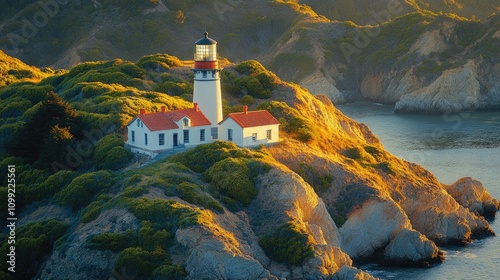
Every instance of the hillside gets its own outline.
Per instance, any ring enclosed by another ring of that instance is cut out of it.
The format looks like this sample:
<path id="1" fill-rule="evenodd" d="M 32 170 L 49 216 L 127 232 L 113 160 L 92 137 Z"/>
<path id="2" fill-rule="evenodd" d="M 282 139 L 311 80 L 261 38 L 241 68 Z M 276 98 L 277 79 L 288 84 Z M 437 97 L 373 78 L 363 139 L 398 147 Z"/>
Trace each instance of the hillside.
<path id="1" fill-rule="evenodd" d="M 494 216 L 500 206 L 479 182 L 466 178 L 452 185 L 443 185 L 430 173 L 418 165 L 401 160 L 388 153 L 367 127 L 346 117 L 323 95 L 313 96 L 305 88 L 284 81 L 255 60 L 231 65 L 227 60 L 222 76 L 224 112 L 240 111 L 243 103 L 249 104 L 251 109 L 266 109 L 281 122 L 280 143 L 272 146 L 242 149 L 223 141 L 197 147 L 154 162 L 132 155 L 124 147 L 124 126 L 143 108 L 156 112 L 164 105 L 170 110 L 190 107 L 192 86 L 191 63 L 169 55 L 157 54 L 143 57 L 133 62 L 118 59 L 80 64 L 66 72 L 55 74 L 37 83 L 18 83 L 0 89 L 1 166 L 16 165 L 17 266 L 27 268 L 15 275 L 19 279 L 36 278 L 104 279 L 123 277 L 183 279 L 241 279 L 245 278 L 294 279 L 332 277 L 336 279 L 373 279 L 369 274 L 353 267 L 353 260 L 368 260 L 385 264 L 426 266 L 444 260 L 441 244 L 466 244 L 473 239 L 494 234 L 484 216 Z M 2 279 L 12 279 L 6 272 L 6 254 L 2 254 Z M 7 203 L 2 203 L 1 220 L 6 221 Z M 1 197 L 7 197 L 7 187 L 0 187 Z M 8 235 L 7 227 L 3 226 L 2 238 Z M 9 247 L 3 238 L 2 253 Z M 8 182 L 5 172 L 0 180 Z M 467 188 L 471 193 L 461 194 Z"/>
<path id="2" fill-rule="evenodd" d="M 257 58 L 267 67 L 282 77 L 306 87 L 314 94 L 326 94 L 336 104 L 362 99 L 394 104 L 398 112 L 431 112 L 496 109 L 500 106 L 498 75 L 493 75 L 498 67 L 498 50 L 500 46 L 499 15 L 492 15 L 500 4 L 496 1 L 433 1 L 281 1 L 176 1 L 172 0 L 150 1 L 107 1 L 87 0 L 69 1 L 65 4 L 40 5 L 37 1 L 3 1 L 0 21 L 0 48 L 8 54 L 40 67 L 69 68 L 83 61 L 108 60 L 118 57 L 134 61 L 147 54 L 167 52 L 183 59 L 192 59 L 192 45 L 206 29 L 218 41 L 220 54 L 234 62 Z M 466 80 L 469 87 L 455 81 Z"/>
<path id="3" fill-rule="evenodd" d="M 0 88 L 5 86 L 19 82 L 38 82 L 43 79 L 55 73 L 52 69 L 44 69 L 43 71 L 35 67 L 27 65 L 18 59 L 9 56 L 0 50 Z"/>
<path id="4" fill-rule="evenodd" d="M 366 0 L 344 1 L 328 1 L 300 0 L 296 2 L 305 4 L 309 6 L 320 14 L 325 16 L 332 20 L 345 21 L 352 21 L 360 25 L 365 25 L 375 23 L 381 23 L 380 19 L 386 21 L 410 12 L 426 10 L 436 12 L 451 13 L 471 19 L 473 18 L 484 20 L 492 14 L 499 11 L 500 5 L 500 1 L 480 1 L 460 0 L 454 1 L 430 0 L 384 1 L 372 1 Z"/>

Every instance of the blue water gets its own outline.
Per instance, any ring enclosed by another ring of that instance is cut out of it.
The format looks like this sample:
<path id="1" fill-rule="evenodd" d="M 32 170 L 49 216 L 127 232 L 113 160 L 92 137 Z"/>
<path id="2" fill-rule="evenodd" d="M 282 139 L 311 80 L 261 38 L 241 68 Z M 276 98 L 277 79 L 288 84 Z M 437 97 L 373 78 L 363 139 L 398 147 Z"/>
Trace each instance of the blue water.
<path id="1" fill-rule="evenodd" d="M 372 131 L 376 134 L 388 151 L 401 158 L 420 164 L 435 174 L 441 182 L 450 184 L 462 177 L 469 176 L 481 181 L 491 194 L 500 199 L 500 112 L 481 112 L 453 114 L 419 115 L 414 114 L 402 115 L 394 114 L 392 106 L 369 103 L 356 103 L 336 106 L 346 115 L 359 122 L 367 124 Z M 382 279 L 410 279 L 414 280 L 435 279 L 500 279 L 500 213 L 496 221 L 491 222 L 491 226 L 498 236 L 475 241 L 464 247 L 445 247 L 446 261 L 441 264 L 426 268 L 417 269 L 413 268 L 387 268 L 375 265 L 365 265 L 361 267 L 373 275 Z"/>

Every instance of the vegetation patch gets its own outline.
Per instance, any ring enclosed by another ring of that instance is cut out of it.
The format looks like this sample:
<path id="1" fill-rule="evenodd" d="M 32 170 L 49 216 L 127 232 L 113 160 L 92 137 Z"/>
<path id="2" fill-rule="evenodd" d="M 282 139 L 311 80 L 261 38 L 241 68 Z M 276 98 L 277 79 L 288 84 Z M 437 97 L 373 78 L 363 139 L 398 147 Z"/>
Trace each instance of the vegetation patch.
<path id="1" fill-rule="evenodd" d="M 259 244 L 264 250 L 267 256 L 276 261 L 292 265 L 301 265 L 306 260 L 314 257 L 314 252 L 312 244 L 308 241 L 308 236 L 304 228 L 296 223 L 292 222 L 283 225 L 278 228 L 270 236 L 265 236 L 259 240 Z"/>
<path id="2" fill-rule="evenodd" d="M 27 224 L 16 229 L 16 268 L 15 279 L 31 279 L 37 274 L 42 264 L 44 259 L 52 250 L 54 243 L 63 236 L 68 228 L 68 226 L 62 222 L 54 219 L 45 221 Z M 1 262 L 0 266 L 1 270 L 0 275 L 2 279 L 13 279 L 10 274 L 7 274 L 8 257 L 7 253 L 3 253 L 0 258 Z M 4 241 L 1 247 L 1 252 L 8 252 L 11 245 Z"/>
<path id="3" fill-rule="evenodd" d="M 63 206 L 69 206 L 75 211 L 76 211 L 89 204 L 97 193 L 108 190 L 115 181 L 115 177 L 108 171 L 97 171 L 83 174 L 72 180 L 70 184 L 60 191 L 56 196 L 57 201 Z"/>
<path id="4" fill-rule="evenodd" d="M 257 191 L 254 180 L 258 174 L 269 171 L 268 167 L 258 162 L 243 158 L 227 158 L 216 163 L 208 170 L 204 174 L 208 181 L 211 182 L 215 190 L 221 194 L 231 199 L 239 202 L 246 206 L 250 203 L 257 194 Z"/>
<path id="5" fill-rule="evenodd" d="M 120 272 L 124 267 L 132 275 L 142 278 L 157 277 L 169 279 L 176 279 L 186 277 L 186 273 L 184 267 L 172 264 L 170 257 L 167 251 L 174 241 L 173 238 L 177 229 L 182 228 L 201 223 L 200 219 L 201 211 L 196 209 L 174 201 L 162 199 L 130 198 L 122 197 L 119 201 L 125 205 L 137 218 L 141 220 L 141 226 L 139 230 L 128 230 L 123 233 L 104 233 L 90 237 L 87 244 L 89 248 L 100 250 L 109 250 L 119 254 L 115 269 Z"/>
<path id="6" fill-rule="evenodd" d="M 296 109 L 291 108 L 284 102 L 272 101 L 270 102 L 263 102 L 256 107 L 256 110 L 268 110 L 273 116 L 279 120 L 280 124 L 280 132 L 284 132 L 289 134 L 292 137 L 302 142 L 306 143 L 312 140 L 313 136 L 312 132 L 308 123 L 304 118 L 300 116 Z"/>
<path id="7" fill-rule="evenodd" d="M 312 186 L 317 193 L 320 193 L 325 191 L 330 187 L 332 182 L 333 182 L 333 178 L 331 174 L 322 174 L 318 171 L 312 166 L 306 163 L 300 163 L 299 168 L 297 172 L 304 180 Z"/>
<path id="8" fill-rule="evenodd" d="M 200 145 L 183 153 L 178 153 L 170 158 L 170 162 L 179 162 L 181 163 L 190 169 L 198 173 L 202 173 L 206 171 L 217 162 L 227 158 L 252 158 L 250 151 L 238 148 L 233 142 L 218 141 L 216 142 L 204 145 Z"/>

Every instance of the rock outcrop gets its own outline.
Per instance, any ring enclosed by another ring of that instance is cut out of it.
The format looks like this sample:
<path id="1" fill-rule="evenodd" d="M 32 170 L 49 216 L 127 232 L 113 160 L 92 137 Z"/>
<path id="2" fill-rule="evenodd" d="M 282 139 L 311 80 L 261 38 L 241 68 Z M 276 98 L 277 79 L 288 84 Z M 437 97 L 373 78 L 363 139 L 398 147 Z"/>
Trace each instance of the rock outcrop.
<path id="1" fill-rule="evenodd" d="M 69 235 L 66 242 L 67 245 L 60 249 L 56 249 L 39 271 L 39 279 L 74 279 L 78 280 L 97 279 L 107 279 L 112 275 L 116 276 L 126 274 L 126 271 L 115 271 L 114 266 L 119 255 L 110 251 L 103 251 L 88 248 L 87 243 L 89 237 L 106 232 L 117 233 L 122 233 L 128 230 L 133 230 L 139 228 L 139 220 L 125 208 L 103 211 L 96 220 L 78 228 Z"/>
<path id="2" fill-rule="evenodd" d="M 426 265 L 433 262 L 441 262 L 444 258 L 443 252 L 439 250 L 435 243 L 426 238 L 425 236 L 415 230 L 403 229 L 396 236 L 387 246 L 384 251 L 384 262 L 389 265 Z"/>
<path id="3" fill-rule="evenodd" d="M 482 183 L 469 177 L 465 177 L 460 179 L 451 185 L 444 185 L 449 194 L 461 205 L 477 215 L 488 217 L 495 216 L 496 212 L 500 209 L 500 204 L 498 200 L 493 198 L 486 190 Z"/>
<path id="4" fill-rule="evenodd" d="M 342 244 L 338 229 L 329 214 L 324 203 L 317 195 L 311 186 L 304 181 L 300 176 L 283 167 L 276 167 L 268 173 L 259 177 L 258 182 L 259 194 L 249 208 L 249 217 L 258 236 L 263 236 L 275 230 L 282 225 L 292 221 L 304 227 L 314 248 L 314 258 L 306 261 L 300 270 L 290 272 L 293 278 L 311 277 L 316 278 L 322 278 L 333 274 L 342 266 L 352 266 L 352 259 L 341 250 Z M 272 265 L 271 271 L 279 271 L 279 266 Z M 283 271 L 277 274 L 285 275 Z"/>
<path id="5" fill-rule="evenodd" d="M 381 262 L 395 265 L 402 264 L 420 265 L 431 261 L 436 262 L 441 260 L 443 254 L 432 241 L 429 240 L 419 232 L 412 229 L 409 219 L 401 208 L 391 201 L 383 201 L 373 200 L 367 202 L 359 209 L 354 210 L 350 215 L 346 223 L 342 226 L 341 231 L 344 241 L 344 245 L 343 249 L 352 257 L 356 259 L 367 258 L 373 257 L 378 252 L 383 251 Z"/>
<path id="6" fill-rule="evenodd" d="M 477 76 L 478 70 L 474 61 L 470 60 L 464 65 L 458 68 L 444 71 L 443 74 L 428 86 L 420 89 L 410 94 L 402 96 L 400 100 L 395 105 L 395 112 L 451 112 L 474 111 L 479 108 L 481 95 L 480 92 L 480 84 Z"/>

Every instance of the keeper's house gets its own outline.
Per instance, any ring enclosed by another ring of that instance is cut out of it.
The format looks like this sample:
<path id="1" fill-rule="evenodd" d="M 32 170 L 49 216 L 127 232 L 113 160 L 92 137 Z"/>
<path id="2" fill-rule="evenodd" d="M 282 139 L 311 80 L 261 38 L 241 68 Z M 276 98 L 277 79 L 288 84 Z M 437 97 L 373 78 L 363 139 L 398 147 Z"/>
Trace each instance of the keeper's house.
<path id="1" fill-rule="evenodd" d="M 128 124 L 128 144 L 134 152 L 153 153 L 174 148 L 180 146 L 188 147 L 211 142 L 212 138 L 210 135 L 211 127 L 211 123 L 199 109 L 196 103 L 193 109 L 166 111 L 164 106 L 160 112 L 147 113 L 143 108 L 140 113 L 133 121 Z"/>

